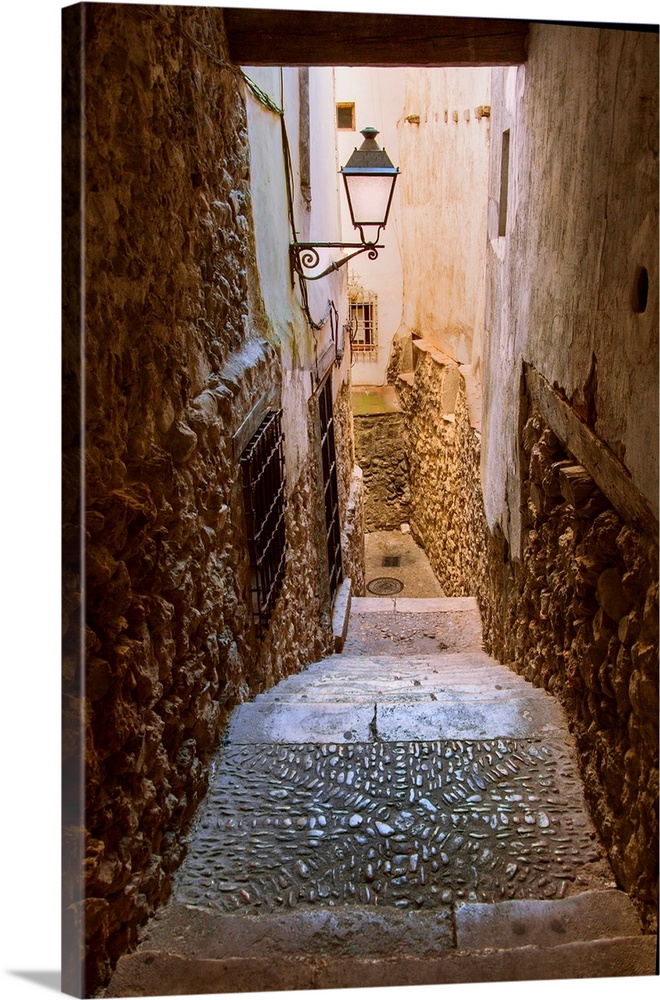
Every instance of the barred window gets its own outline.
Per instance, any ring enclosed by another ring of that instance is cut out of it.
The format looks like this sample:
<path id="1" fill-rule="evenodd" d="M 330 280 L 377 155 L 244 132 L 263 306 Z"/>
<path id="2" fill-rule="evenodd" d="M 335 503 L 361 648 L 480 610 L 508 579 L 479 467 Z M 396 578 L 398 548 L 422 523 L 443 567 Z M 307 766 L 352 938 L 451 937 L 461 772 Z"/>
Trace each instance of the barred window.
<path id="1" fill-rule="evenodd" d="M 282 586 L 286 565 L 285 511 L 286 503 L 284 457 L 280 410 L 269 412 L 248 444 L 241 459 L 250 564 L 252 613 L 258 636 L 263 637 Z"/>
<path id="2" fill-rule="evenodd" d="M 332 402 L 332 376 L 328 376 L 319 394 L 319 411 L 321 430 L 321 444 L 324 498 L 330 597 L 333 603 L 343 577 L 341 546 L 341 536 L 334 429 L 334 420 Z"/>
<path id="3" fill-rule="evenodd" d="M 377 318 L 377 295 L 373 292 L 358 289 L 349 298 L 349 313 L 352 329 L 352 347 L 355 352 L 370 353 L 375 354 L 377 350 L 377 335 L 378 331 Z"/>

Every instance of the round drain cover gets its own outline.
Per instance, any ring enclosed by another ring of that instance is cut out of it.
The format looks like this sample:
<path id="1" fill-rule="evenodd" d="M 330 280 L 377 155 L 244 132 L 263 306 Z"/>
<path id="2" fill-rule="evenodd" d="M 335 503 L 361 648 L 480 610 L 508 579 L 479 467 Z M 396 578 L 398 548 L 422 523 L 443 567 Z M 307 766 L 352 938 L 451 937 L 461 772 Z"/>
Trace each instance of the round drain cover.
<path id="1" fill-rule="evenodd" d="M 371 580 L 367 585 L 367 590 L 371 593 L 380 596 L 390 596 L 400 592 L 403 588 L 403 583 L 398 579 L 391 577 L 382 577 Z"/>

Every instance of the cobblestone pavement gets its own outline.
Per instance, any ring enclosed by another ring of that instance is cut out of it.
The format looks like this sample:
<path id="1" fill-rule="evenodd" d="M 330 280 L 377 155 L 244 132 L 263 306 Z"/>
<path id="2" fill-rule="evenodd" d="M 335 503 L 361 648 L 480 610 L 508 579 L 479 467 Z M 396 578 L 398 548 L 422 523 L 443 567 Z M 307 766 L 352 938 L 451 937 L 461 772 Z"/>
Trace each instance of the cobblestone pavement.
<path id="1" fill-rule="evenodd" d="M 584 809 L 581 788 L 566 748 L 535 740 L 492 740 L 357 744 L 246 745 L 226 748 L 177 883 L 176 901 L 229 910 L 271 911 L 280 907 L 333 906 L 349 903 L 422 909 L 459 901 L 494 902 L 504 899 L 549 899 L 611 884 L 611 877 Z"/>
<path id="2" fill-rule="evenodd" d="M 548 727 L 548 697 L 482 653 L 480 616 L 473 600 L 354 601 L 344 653 L 317 664 L 237 710 L 190 841 L 188 856 L 176 880 L 175 901 L 227 911 L 254 913 L 302 907 L 324 908 L 351 904 L 428 910 L 462 902 L 496 902 L 513 899 L 556 899 L 614 884 L 585 807 L 582 788 L 562 715 Z M 410 740 L 407 735 L 383 737 L 388 711 L 399 711 L 421 737 L 420 700 L 448 707 L 437 717 L 446 721 L 451 738 Z M 343 721 L 371 711 L 379 701 L 378 727 L 356 726 L 363 735 L 342 734 Z M 489 738 L 471 738 L 473 715 L 481 730 L 490 724 Z M 319 732 L 336 732 L 342 739 L 317 735 L 307 719 L 314 719 Z"/>

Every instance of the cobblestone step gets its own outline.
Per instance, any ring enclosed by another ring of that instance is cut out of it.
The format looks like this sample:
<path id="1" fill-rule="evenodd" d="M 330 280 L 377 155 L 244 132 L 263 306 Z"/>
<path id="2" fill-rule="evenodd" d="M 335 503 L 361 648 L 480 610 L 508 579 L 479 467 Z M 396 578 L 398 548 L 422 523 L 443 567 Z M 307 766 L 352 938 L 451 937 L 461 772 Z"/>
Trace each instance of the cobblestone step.
<path id="1" fill-rule="evenodd" d="M 467 904 L 454 909 L 442 908 L 435 914 L 387 913 L 356 907 L 335 911 L 286 913 L 261 917 L 227 915 L 197 907 L 170 906 L 152 925 L 138 952 L 121 958 L 107 994 L 115 997 L 333 988 L 639 976 L 655 974 L 655 937 L 641 935 L 637 918 L 627 897 L 618 891 L 586 892 L 565 900 L 509 902 L 483 906 Z"/>

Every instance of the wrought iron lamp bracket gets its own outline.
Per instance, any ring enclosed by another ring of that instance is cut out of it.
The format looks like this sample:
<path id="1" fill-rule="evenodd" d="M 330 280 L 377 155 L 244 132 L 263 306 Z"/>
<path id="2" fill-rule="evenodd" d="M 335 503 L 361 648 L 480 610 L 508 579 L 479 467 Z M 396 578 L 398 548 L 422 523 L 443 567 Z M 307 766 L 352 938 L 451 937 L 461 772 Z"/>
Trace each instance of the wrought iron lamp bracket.
<path id="1" fill-rule="evenodd" d="M 290 257 L 292 273 L 296 273 L 305 281 L 318 280 L 337 271 L 355 257 L 366 252 L 370 260 L 377 260 L 378 252 L 384 245 L 376 243 L 380 233 L 380 226 L 375 242 L 349 243 L 336 242 L 316 243 L 296 242 L 290 243 Z M 317 274 L 308 273 L 320 264 L 320 249 L 348 249 L 354 251 L 329 264 L 323 271 Z"/>

